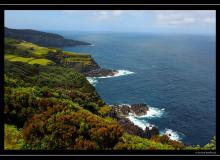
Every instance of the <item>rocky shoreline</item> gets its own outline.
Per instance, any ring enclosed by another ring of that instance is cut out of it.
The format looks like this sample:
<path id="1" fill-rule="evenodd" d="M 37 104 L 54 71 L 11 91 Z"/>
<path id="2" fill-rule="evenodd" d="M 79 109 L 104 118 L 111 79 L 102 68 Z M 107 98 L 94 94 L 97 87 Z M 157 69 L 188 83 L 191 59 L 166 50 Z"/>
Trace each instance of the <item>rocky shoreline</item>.
<path id="1" fill-rule="evenodd" d="M 98 69 L 93 69 L 89 71 L 82 73 L 87 77 L 102 77 L 113 76 L 119 72 L 116 70 L 108 69 L 100 68 L 96 68 Z"/>
<path id="2" fill-rule="evenodd" d="M 140 127 L 136 125 L 128 119 L 128 116 L 132 114 L 133 115 L 137 116 L 141 116 L 146 115 L 149 110 L 149 107 L 145 104 L 134 104 L 130 105 L 125 104 L 121 105 L 109 105 L 112 107 L 112 111 L 107 115 L 117 120 L 120 125 L 121 125 L 126 132 L 130 134 L 139 136 L 141 137 L 150 139 L 151 137 L 155 135 L 159 135 L 159 129 L 154 126 L 150 127 L 146 127 L 145 130 L 141 129 Z"/>
<path id="3" fill-rule="evenodd" d="M 149 139 L 153 136 L 155 135 L 159 135 L 159 129 L 154 126 L 146 127 L 143 131 L 143 129 L 136 125 L 128 118 L 130 115 L 137 116 L 142 116 L 147 115 L 148 110 L 149 112 L 149 108 L 146 104 L 140 103 L 142 104 L 134 104 L 130 105 L 126 104 L 118 105 L 108 105 L 112 108 L 111 112 L 106 115 L 107 116 L 111 117 L 117 120 L 118 122 L 127 133 Z M 119 73 L 117 70 L 101 68 L 94 60 L 93 58 L 92 60 L 94 65 L 92 66 L 94 67 L 88 67 L 82 71 L 83 75 L 86 77 L 107 77 L 114 76 Z"/>

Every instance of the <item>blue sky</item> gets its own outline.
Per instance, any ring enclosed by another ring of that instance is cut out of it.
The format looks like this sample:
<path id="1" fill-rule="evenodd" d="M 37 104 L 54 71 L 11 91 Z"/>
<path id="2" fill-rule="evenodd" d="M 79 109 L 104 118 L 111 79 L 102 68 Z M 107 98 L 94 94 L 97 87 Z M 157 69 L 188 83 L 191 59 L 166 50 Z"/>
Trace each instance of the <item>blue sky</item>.
<path id="1" fill-rule="evenodd" d="M 34 29 L 44 31 L 53 30 L 57 30 L 88 31 L 102 31 L 125 32 L 136 32 L 159 33 L 179 33 L 202 34 L 215 34 L 216 18 L 216 12 L 212 10 L 196 10 L 192 11 L 188 10 L 16 10 L 6 10 L 5 13 L 5 26 L 10 28 L 25 29 Z"/>

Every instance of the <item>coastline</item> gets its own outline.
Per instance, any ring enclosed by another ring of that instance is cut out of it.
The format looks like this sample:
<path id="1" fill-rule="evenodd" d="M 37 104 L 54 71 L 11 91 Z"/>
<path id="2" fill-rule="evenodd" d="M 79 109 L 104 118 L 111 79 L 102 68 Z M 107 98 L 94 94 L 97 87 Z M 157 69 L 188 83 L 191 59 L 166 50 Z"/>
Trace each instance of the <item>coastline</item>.
<path id="1" fill-rule="evenodd" d="M 117 120 L 122 127 L 130 134 L 150 139 L 154 136 L 160 135 L 164 135 L 168 136 L 171 140 L 180 141 L 181 139 L 177 132 L 176 132 L 171 129 L 164 128 L 166 129 L 162 131 L 161 130 L 153 124 L 141 121 L 137 118 L 150 118 L 163 116 L 162 115 L 164 111 L 164 108 L 160 109 L 152 107 L 150 107 L 145 104 L 119 104 L 117 105 L 109 105 L 112 109 L 112 111 L 108 116 L 113 118 Z M 83 74 L 89 82 L 89 83 L 95 87 L 98 82 L 99 79 L 112 78 L 131 74 L 135 73 L 127 70 L 117 70 L 101 68 L 95 61 L 93 58 L 94 63 L 99 67 L 95 68 L 83 73 Z"/>
<path id="2" fill-rule="evenodd" d="M 28 73 L 33 72 L 33 75 L 25 74 L 25 82 L 31 86 L 27 89 L 24 83 L 19 83 L 11 80 L 12 78 L 16 79 L 15 74 L 8 74 L 11 72 L 18 71 L 16 70 L 7 70 L 7 76 L 8 90 L 7 97 L 12 99 L 7 102 L 11 102 L 15 98 L 12 96 L 21 96 L 24 94 L 11 94 L 11 91 L 21 93 L 28 94 L 32 96 L 34 91 L 33 103 L 36 97 L 36 99 L 42 98 L 42 102 L 49 102 L 47 103 L 41 103 L 41 101 L 35 102 L 40 105 L 45 104 L 46 107 L 39 111 L 38 113 L 33 109 L 33 115 L 41 113 L 48 107 L 48 104 L 54 103 L 54 97 L 62 106 L 60 112 L 65 113 L 59 117 L 62 118 L 66 116 L 69 118 L 69 113 L 75 113 L 76 110 L 79 110 L 76 117 L 72 117 L 71 120 L 75 120 L 79 117 L 86 116 L 83 120 L 87 124 L 91 123 L 87 118 L 89 113 L 94 119 L 98 117 L 97 122 L 105 123 L 104 127 L 108 128 L 109 120 L 114 119 L 112 123 L 116 122 L 121 125 L 124 130 L 129 134 L 149 139 L 153 138 L 158 135 L 164 138 L 163 135 L 170 137 L 170 139 L 175 138 L 174 132 L 170 129 L 165 128 L 163 132 L 158 129 L 156 125 L 152 125 L 143 119 L 158 117 L 166 109 L 162 109 L 151 107 L 146 104 L 118 104 L 108 105 L 101 99 L 89 80 L 89 78 L 98 80 L 101 79 L 117 77 L 135 73 L 127 70 L 114 70 L 101 68 L 90 55 L 83 55 L 67 52 L 62 52 L 62 50 L 57 50 L 53 51 L 46 49 L 50 51 L 47 55 L 42 55 L 42 57 L 57 63 L 42 66 L 38 65 L 30 65 L 32 64 L 22 62 L 18 63 L 8 60 L 6 61 L 8 66 L 15 68 L 20 65 L 23 71 Z M 9 110 L 9 116 L 8 123 L 11 117 L 16 125 L 20 120 L 19 116 L 17 120 L 13 118 L 17 115 L 11 114 L 14 110 Z M 64 112 L 64 106 L 68 106 L 66 103 L 75 109 L 67 110 L 70 112 Z M 17 113 L 24 113 L 24 117 L 29 114 L 29 107 L 27 110 L 20 112 L 18 109 Z M 111 108 L 111 112 L 106 116 L 104 116 L 107 107 Z M 34 50 L 38 50 L 40 46 L 35 46 L 35 48 L 31 48 L 30 51 L 34 55 Z M 24 101 L 18 101 L 13 104 L 22 106 Z M 29 81 L 30 76 L 35 76 L 35 81 Z M 20 57 L 24 57 L 24 52 L 19 50 Z M 45 127 L 39 126 L 39 130 L 44 127 L 46 135 L 48 132 Z M 24 77 L 23 72 L 14 72 Z M 31 119 L 30 124 L 35 124 L 35 119 Z M 61 125 L 59 126 L 62 131 L 63 122 L 58 121 Z M 17 85 L 24 90 L 16 90 Z M 43 97 L 38 93 L 39 89 L 43 93 Z M 24 119 L 18 127 L 22 126 L 26 119 Z M 10 45 L 5 49 L 14 49 Z M 32 107 L 30 103 L 24 105 L 25 106 Z M 63 96 L 69 101 L 63 101 Z M 143 124 L 140 124 L 140 120 L 143 120 Z M 55 122 L 49 125 L 55 125 L 57 127 Z M 12 43 L 17 45 L 18 41 Z M 38 117 L 41 121 L 42 115 Z M 75 127 L 73 123 L 70 127 Z M 60 135 L 56 136 L 59 140 Z M 16 107 L 20 109 L 24 107 Z M 155 109 L 159 109 L 160 113 Z M 11 56 L 9 53 L 7 57 Z M 168 126 L 164 125 L 163 128 Z M 22 43 L 26 43 L 23 40 Z M 40 87 L 36 89 L 32 88 Z M 172 144 L 172 141 L 168 142 Z M 122 79 L 122 84 L 124 80 Z"/>

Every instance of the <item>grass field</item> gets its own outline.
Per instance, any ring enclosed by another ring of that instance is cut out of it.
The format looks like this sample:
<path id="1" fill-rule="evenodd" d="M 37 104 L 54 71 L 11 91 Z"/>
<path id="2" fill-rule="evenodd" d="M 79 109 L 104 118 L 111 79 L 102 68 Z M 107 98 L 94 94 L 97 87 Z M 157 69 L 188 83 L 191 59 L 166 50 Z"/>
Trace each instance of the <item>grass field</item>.
<path id="1" fill-rule="evenodd" d="M 14 55 L 10 54 L 5 54 L 5 59 L 10 60 L 8 61 L 13 61 L 22 62 L 30 64 L 34 64 L 45 65 L 43 66 L 47 65 L 55 63 L 54 62 L 50 60 L 46 59 L 41 59 L 43 58 L 39 59 L 30 57 L 28 58 Z"/>
<path id="2" fill-rule="evenodd" d="M 18 47 L 18 49 L 27 50 L 31 51 L 32 54 L 37 55 L 45 55 L 49 53 L 47 52 L 54 52 L 57 50 L 44 47 L 41 47 L 32 43 L 22 41 L 22 42 L 17 45 Z"/>
<path id="3" fill-rule="evenodd" d="M 34 55 L 37 56 L 43 56 L 47 54 L 49 53 L 47 52 L 54 52 L 58 51 L 54 48 L 52 48 L 42 47 L 37 45 L 29 42 L 19 40 L 15 40 L 10 38 L 5 38 L 5 43 L 15 47 L 14 50 L 14 51 L 19 53 L 20 52 L 24 52 L 24 51 L 29 53 L 34 56 Z"/>
<path id="4" fill-rule="evenodd" d="M 81 63 L 85 65 L 89 65 L 93 63 L 92 60 L 91 56 L 86 54 L 80 54 L 72 52 L 64 52 L 64 56 L 66 57 L 65 60 L 65 62 L 69 63 L 74 62 L 76 62 Z"/>

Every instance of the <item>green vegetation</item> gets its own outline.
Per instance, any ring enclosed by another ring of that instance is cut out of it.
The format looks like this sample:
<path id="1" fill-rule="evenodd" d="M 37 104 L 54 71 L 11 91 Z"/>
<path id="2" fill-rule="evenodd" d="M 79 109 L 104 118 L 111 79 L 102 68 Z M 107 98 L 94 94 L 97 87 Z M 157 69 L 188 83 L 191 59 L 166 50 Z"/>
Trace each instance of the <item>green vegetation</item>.
<path id="1" fill-rule="evenodd" d="M 98 112 L 99 114 L 100 115 L 106 117 L 104 116 L 108 116 L 108 115 L 112 110 L 112 108 L 110 106 L 106 105 L 102 107 L 101 107 Z"/>
<path id="2" fill-rule="evenodd" d="M 19 56 L 8 54 L 5 55 L 5 59 L 6 59 L 10 61 L 25 62 L 29 64 L 34 64 L 45 65 L 49 65 L 55 63 L 52 61 L 47 59 L 43 59 L 29 58 Z"/>
<path id="3" fill-rule="evenodd" d="M 78 54 L 70 52 L 64 52 L 64 56 L 66 57 L 65 59 L 65 63 L 76 62 L 83 63 L 81 64 L 88 65 L 92 65 L 93 62 L 91 56 L 89 55 Z"/>
<path id="4" fill-rule="evenodd" d="M 26 142 L 30 145 L 31 149 L 77 149 L 111 149 L 117 143 L 123 132 L 120 126 L 114 121 L 110 121 L 100 117 L 86 110 L 80 109 L 73 106 L 64 108 L 60 106 L 55 106 L 40 114 L 37 114 L 30 119 L 25 125 L 24 134 Z"/>
<path id="5" fill-rule="evenodd" d="M 15 125 L 11 125 L 5 124 L 4 129 L 4 149 L 7 150 L 19 150 L 23 148 L 25 144 L 24 141 L 22 131 L 14 126 Z"/>
<path id="6" fill-rule="evenodd" d="M 155 142 L 151 140 L 149 140 L 145 138 L 140 138 L 140 137 L 127 134 L 124 134 L 120 139 L 120 141 L 115 145 L 114 149 L 119 150 L 159 150 L 174 150 L 174 147 L 170 145 L 166 144 L 163 144 L 159 142 Z"/>
<path id="7" fill-rule="evenodd" d="M 10 53 L 10 51 L 14 51 L 11 53 L 17 54 L 21 54 L 29 56 L 36 56 L 36 57 L 45 55 L 49 53 L 50 52 L 56 52 L 56 49 L 49 48 L 43 47 L 41 47 L 32 43 L 24 41 L 12 39 L 10 38 L 5 38 L 5 53 Z"/>
<path id="8" fill-rule="evenodd" d="M 216 137 L 214 136 L 212 140 L 211 139 L 210 143 L 207 144 L 202 147 L 199 145 L 192 146 L 188 146 L 183 149 L 188 150 L 216 150 Z"/>
<path id="9" fill-rule="evenodd" d="M 27 52 L 27 50 L 32 52 L 33 54 L 38 55 L 44 55 L 49 53 L 47 52 L 56 52 L 56 50 L 54 49 L 50 49 L 45 47 L 41 47 L 32 43 L 26 42 L 27 41 L 23 41 L 21 42 L 17 45 L 18 49 L 22 50 L 26 50 Z"/>
<path id="10" fill-rule="evenodd" d="M 216 148 L 216 137 L 214 136 L 212 140 L 211 139 L 210 143 L 206 144 L 203 148 L 203 149 L 208 150 L 215 150 Z"/>
<path id="11" fill-rule="evenodd" d="M 73 68 L 77 71 L 82 72 L 90 69 L 99 67 L 93 60 L 91 56 L 90 55 L 82 54 L 78 54 L 71 52 L 63 51 L 57 48 L 50 48 L 42 47 L 32 43 L 24 41 L 12 39 L 10 38 L 5 38 L 5 59 L 12 61 L 25 62 L 29 64 L 49 65 L 53 65 L 71 68 Z"/>
<path id="12" fill-rule="evenodd" d="M 93 87 L 81 73 L 91 67 L 97 67 L 97 65 L 93 60 L 90 55 L 79 55 L 75 53 L 64 52 L 59 49 L 41 47 L 28 42 L 5 38 L 5 45 L 4 82 L 4 98 L 5 138 L 5 149 L 9 150 L 16 149 L 25 149 L 36 150 L 40 149 L 47 150 L 57 149 L 78 150 L 136 150 L 152 150 L 161 149 L 165 150 L 184 149 L 198 149 L 195 147 L 185 146 L 179 142 L 170 140 L 167 136 L 156 136 L 151 139 L 147 139 L 127 134 L 118 123 L 115 119 L 108 117 L 111 112 L 111 108 L 103 102 Z M 214 139 L 202 149 L 215 149 L 216 144 Z"/>

